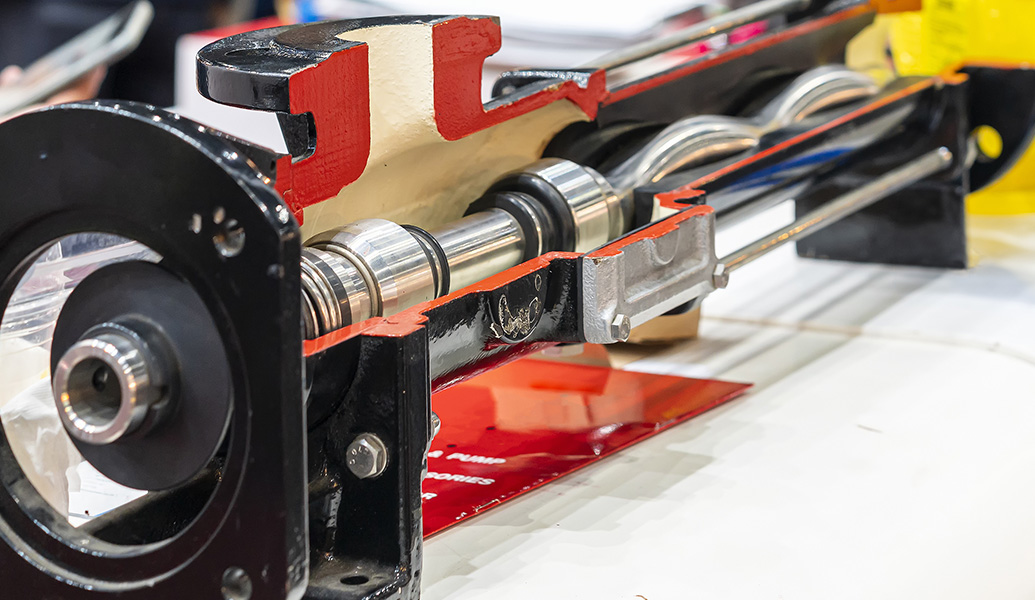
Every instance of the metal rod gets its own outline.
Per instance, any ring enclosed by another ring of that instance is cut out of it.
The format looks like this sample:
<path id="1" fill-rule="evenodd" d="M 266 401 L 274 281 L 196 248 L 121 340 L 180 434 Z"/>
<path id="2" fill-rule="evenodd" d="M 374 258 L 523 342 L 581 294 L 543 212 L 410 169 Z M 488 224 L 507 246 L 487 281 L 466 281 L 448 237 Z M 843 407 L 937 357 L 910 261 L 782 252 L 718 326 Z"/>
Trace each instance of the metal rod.
<path id="1" fill-rule="evenodd" d="M 776 14 L 805 9 L 810 5 L 811 0 L 764 0 L 716 17 L 699 24 L 680 30 L 672 35 L 638 44 L 615 51 L 586 64 L 581 68 L 603 69 L 608 70 L 669 51 L 677 48 L 736 28 L 750 23 L 764 19 Z"/>
<path id="2" fill-rule="evenodd" d="M 816 232 L 904 188 L 913 183 L 942 170 L 952 162 L 952 153 L 944 146 L 926 154 L 876 179 L 821 206 L 783 228 L 722 258 L 719 262 L 725 266 L 724 271 L 729 273 L 751 262 L 777 248 L 800 237 Z"/>
<path id="3" fill-rule="evenodd" d="M 494 208 L 473 214 L 429 233 L 438 241 L 446 255 L 450 274 L 450 288 L 455 291 L 522 263 L 526 242 L 520 225 L 515 218 L 502 209 Z"/>
<path id="4" fill-rule="evenodd" d="M 715 208 L 716 228 L 720 231 L 724 228 L 729 227 L 793 199 L 809 188 L 811 181 L 803 180 L 781 187 L 771 188 L 766 192 L 751 199 L 737 204 L 729 208 L 722 208 L 721 203 L 721 190 L 709 199 L 709 204 Z"/>

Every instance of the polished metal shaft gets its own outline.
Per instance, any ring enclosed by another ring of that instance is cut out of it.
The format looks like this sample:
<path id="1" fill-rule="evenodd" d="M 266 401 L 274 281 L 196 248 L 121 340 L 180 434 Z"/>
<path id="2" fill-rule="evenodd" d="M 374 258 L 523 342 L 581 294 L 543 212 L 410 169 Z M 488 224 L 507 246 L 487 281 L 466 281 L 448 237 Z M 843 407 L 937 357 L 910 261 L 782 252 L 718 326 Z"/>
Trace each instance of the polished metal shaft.
<path id="1" fill-rule="evenodd" d="M 447 258 L 451 290 L 460 289 L 521 263 L 525 252 L 526 241 L 521 226 L 513 216 L 501 209 L 489 209 L 466 217 L 456 222 L 430 232 L 440 245 Z"/>
<path id="2" fill-rule="evenodd" d="M 785 227 L 720 259 L 726 273 L 734 271 L 750 263 L 773 250 L 802 236 L 817 232 L 858 211 L 926 177 L 941 171 L 952 163 L 953 154 L 942 146 L 858 188 L 822 205 Z"/>
<path id="3" fill-rule="evenodd" d="M 62 355 L 55 366 L 52 386 L 60 417 L 66 430 L 73 438 L 91 445 L 104 445 L 116 442 L 137 431 L 149 421 L 157 419 L 163 408 L 168 409 L 168 402 L 164 403 L 167 381 L 173 370 L 136 331 L 120 324 L 104 323 L 91 329 Z"/>
<path id="4" fill-rule="evenodd" d="M 375 316 L 386 316 L 472 284 L 517 265 L 530 256 L 554 249 L 586 253 L 630 231 L 633 219 L 632 192 L 636 188 L 658 180 L 678 170 L 726 158 L 756 146 L 764 136 L 830 107 L 874 95 L 878 90 L 872 79 L 837 64 L 812 69 L 797 79 L 753 117 L 694 116 L 672 124 L 605 177 L 588 167 L 557 158 L 543 159 L 499 181 L 495 189 L 506 190 L 507 202 L 486 207 L 460 220 L 429 232 L 379 219 L 366 219 L 317 236 L 303 254 L 303 304 L 307 337 L 315 337 Z M 529 203 L 541 203 L 542 215 L 536 216 Z M 547 243 L 546 223 L 550 221 L 554 237 Z"/>

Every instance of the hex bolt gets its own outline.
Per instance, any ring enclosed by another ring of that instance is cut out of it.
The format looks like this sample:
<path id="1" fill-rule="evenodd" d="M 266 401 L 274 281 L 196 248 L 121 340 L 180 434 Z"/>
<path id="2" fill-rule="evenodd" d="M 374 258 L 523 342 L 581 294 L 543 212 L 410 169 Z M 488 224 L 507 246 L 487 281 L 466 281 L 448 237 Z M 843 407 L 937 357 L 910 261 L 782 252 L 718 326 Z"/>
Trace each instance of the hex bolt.
<path id="1" fill-rule="evenodd" d="M 715 289 L 723 289 L 727 287 L 729 280 L 729 273 L 726 268 L 725 264 L 720 263 L 715 266 L 712 277 L 712 283 Z"/>
<path id="2" fill-rule="evenodd" d="M 617 341 L 627 341 L 631 333 L 631 322 L 629 316 L 622 314 L 617 314 L 611 324 L 611 336 Z"/>
<path id="3" fill-rule="evenodd" d="M 376 477 L 382 474 L 387 466 L 388 456 L 388 451 L 384 443 L 375 434 L 365 433 L 358 436 L 347 448 L 347 465 L 350 471 L 357 477 L 361 479 Z"/>

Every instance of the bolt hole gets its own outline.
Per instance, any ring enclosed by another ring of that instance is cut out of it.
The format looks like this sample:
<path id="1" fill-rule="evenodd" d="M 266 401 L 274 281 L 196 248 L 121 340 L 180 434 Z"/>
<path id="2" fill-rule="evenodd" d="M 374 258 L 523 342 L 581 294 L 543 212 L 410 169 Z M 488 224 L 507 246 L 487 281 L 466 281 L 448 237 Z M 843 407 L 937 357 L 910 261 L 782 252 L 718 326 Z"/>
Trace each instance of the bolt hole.
<path id="1" fill-rule="evenodd" d="M 342 584 L 355 586 L 365 584 L 369 582 L 369 578 L 363 575 L 352 575 L 341 578 L 341 582 Z"/>
<path id="2" fill-rule="evenodd" d="M 1001 156 L 1003 148 L 1003 141 L 1001 136 L 997 130 L 990 126 L 986 125 L 980 125 L 970 133 L 975 140 L 979 152 L 978 161 L 983 162 L 989 162 L 997 159 Z"/>
<path id="3" fill-rule="evenodd" d="M 446 448 L 455 448 L 458 446 L 455 444 L 447 444 Z"/>
<path id="4" fill-rule="evenodd" d="M 229 219 L 222 222 L 217 225 L 217 232 L 213 238 L 213 242 L 216 248 L 223 257 L 230 258 L 238 255 L 243 250 L 245 243 L 245 231 L 235 219 Z"/>
<path id="5" fill-rule="evenodd" d="M 486 429 L 488 431 L 495 431 L 497 427 L 493 426 L 487 426 Z"/>

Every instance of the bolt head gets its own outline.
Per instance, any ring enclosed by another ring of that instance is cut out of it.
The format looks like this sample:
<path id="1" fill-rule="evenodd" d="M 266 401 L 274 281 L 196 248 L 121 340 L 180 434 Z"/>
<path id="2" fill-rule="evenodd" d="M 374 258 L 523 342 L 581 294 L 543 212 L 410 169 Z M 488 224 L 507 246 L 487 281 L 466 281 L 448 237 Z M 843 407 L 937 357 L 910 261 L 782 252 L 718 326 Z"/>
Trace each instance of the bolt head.
<path id="1" fill-rule="evenodd" d="M 250 600 L 253 593 L 253 584 L 247 573 L 242 569 L 238 567 L 230 567 L 223 574 L 221 589 L 222 597 L 226 600 Z"/>
<path id="2" fill-rule="evenodd" d="M 623 314 L 616 315 L 611 324 L 611 335 L 615 340 L 624 342 L 628 340 L 631 333 L 631 322 L 628 316 Z"/>
<path id="3" fill-rule="evenodd" d="M 729 274 L 724 264 L 717 264 L 713 272 L 712 282 L 714 287 L 717 289 L 723 289 L 727 287 L 729 280 Z"/>
<path id="4" fill-rule="evenodd" d="M 432 412 L 430 420 L 431 420 L 431 427 L 432 431 L 431 435 L 432 439 L 437 436 L 441 428 L 441 420 L 437 413 Z"/>
<path id="5" fill-rule="evenodd" d="M 346 452 L 348 469 L 356 476 L 361 479 L 376 477 L 382 474 L 387 466 L 388 454 L 386 446 L 376 435 L 365 433 L 357 437 L 348 447 Z"/>

